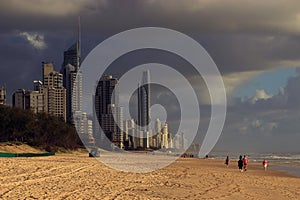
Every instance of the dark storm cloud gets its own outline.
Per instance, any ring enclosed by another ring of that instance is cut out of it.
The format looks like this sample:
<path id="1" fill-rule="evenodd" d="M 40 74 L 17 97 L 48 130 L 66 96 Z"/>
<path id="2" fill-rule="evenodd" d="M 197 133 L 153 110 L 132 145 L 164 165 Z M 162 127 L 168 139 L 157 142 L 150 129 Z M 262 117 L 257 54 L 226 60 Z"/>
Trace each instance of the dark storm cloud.
<path id="1" fill-rule="evenodd" d="M 232 33 L 234 34 L 212 35 L 199 38 L 200 42 L 210 54 L 216 63 L 220 70 L 224 73 L 268 70 L 280 67 L 294 66 L 296 67 L 300 65 L 298 52 L 300 51 L 300 46 L 298 45 L 300 41 L 300 36 L 290 35 L 278 35 L 274 32 L 273 36 L 268 35 L 242 34 Z"/>
<path id="2" fill-rule="evenodd" d="M 146 0 L 142 1 L 136 0 L 129 1 L 117 0 L 67 0 L 63 1 L 57 0 L 29 0 L 25 1 L 17 0 L 2 0 L 0 9 L 2 18 L 1 20 L 2 28 L 9 29 L 24 27 L 36 29 L 37 27 L 42 28 L 53 28 L 54 21 L 58 29 L 67 29 L 71 27 L 66 22 L 72 21 L 72 18 L 82 15 L 87 19 L 87 23 L 91 23 L 92 27 L 101 28 L 105 31 L 118 30 L 122 29 L 122 27 L 131 28 L 135 26 L 165 26 L 192 33 L 236 32 L 247 33 L 264 33 L 268 32 L 272 33 L 276 32 L 283 33 L 299 33 L 299 28 L 294 26 L 299 22 L 299 2 L 291 0 L 284 1 L 280 0 L 275 2 L 270 0 L 262 2 L 246 0 L 241 3 L 237 0 L 230 0 L 225 3 L 223 1 L 199 0 L 182 1 L 178 0 L 167 0 L 163 1 L 155 0 Z M 96 23 L 100 23 L 98 27 Z"/>
<path id="3" fill-rule="evenodd" d="M 74 38 L 77 16 L 81 14 L 83 38 L 90 42 L 82 44 L 88 50 L 107 37 L 120 31 L 141 26 L 157 26 L 170 28 L 181 31 L 201 42 L 216 62 L 222 73 L 257 70 L 261 70 L 288 65 L 300 65 L 296 53 L 299 49 L 299 45 L 295 45 L 299 38 L 300 28 L 296 25 L 300 22 L 299 13 L 299 2 L 290 0 L 286 1 L 243 1 L 231 0 L 227 2 L 206 0 L 175 1 L 139 0 L 126 1 L 120 0 L 92 0 L 88 1 L 78 0 L 73 1 L 47 0 L 43 1 L 33 0 L 22 1 L 18 0 L 2 0 L 0 10 L 0 16 L 1 32 L 5 34 L 12 34 L 16 31 L 43 34 L 46 40 L 51 35 L 56 35 L 56 38 Z M 51 42 L 59 47 L 61 44 L 53 39 Z"/>
<path id="4" fill-rule="evenodd" d="M 78 14 L 82 16 L 83 37 L 94 38 L 100 37 L 100 41 L 111 35 L 127 29 L 144 26 L 157 26 L 170 28 L 181 31 L 193 37 L 202 43 L 215 60 L 222 72 L 227 73 L 240 71 L 261 70 L 273 67 L 280 67 L 286 65 L 300 65 L 295 53 L 300 48 L 295 44 L 299 39 L 300 28 L 296 25 L 300 22 L 300 2 L 291 0 L 285 1 L 244 1 L 230 0 L 225 2 L 221 1 L 201 0 L 179 1 L 169 0 L 165 1 L 149 0 L 140 1 L 136 0 L 129 1 L 117 0 L 95 0 L 85 1 L 81 0 L 71 1 L 47 0 L 43 1 L 33 0 L 24 1 L 12 0 L 5 0 L 1 2 L 0 15 L 1 32 L 10 33 L 16 30 L 30 32 L 36 32 L 44 34 L 46 39 L 48 34 L 62 35 L 71 37 L 74 31 Z"/>

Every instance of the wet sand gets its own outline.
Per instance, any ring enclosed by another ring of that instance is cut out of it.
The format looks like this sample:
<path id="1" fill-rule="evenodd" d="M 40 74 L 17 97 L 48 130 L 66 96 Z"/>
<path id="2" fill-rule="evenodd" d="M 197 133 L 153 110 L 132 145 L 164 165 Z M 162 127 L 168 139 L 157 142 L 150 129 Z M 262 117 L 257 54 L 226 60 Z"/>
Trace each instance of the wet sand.
<path id="1" fill-rule="evenodd" d="M 250 163 L 247 172 L 239 172 L 235 161 L 231 162 L 229 168 L 224 165 L 224 161 L 206 159 L 186 158 L 181 158 L 174 163 L 167 167 L 150 173 L 142 174 L 127 173 L 117 171 L 106 166 L 93 158 L 89 158 L 86 154 L 79 153 L 75 154 L 58 154 L 54 156 L 46 157 L 24 158 L 0 158 L 0 164 L 1 168 L 0 177 L 0 199 L 117 199 L 121 200 L 128 199 L 221 199 L 300 199 L 300 178 L 289 175 L 283 172 L 274 171 L 270 170 L 265 172 L 263 169 L 254 167 L 258 164 Z"/>

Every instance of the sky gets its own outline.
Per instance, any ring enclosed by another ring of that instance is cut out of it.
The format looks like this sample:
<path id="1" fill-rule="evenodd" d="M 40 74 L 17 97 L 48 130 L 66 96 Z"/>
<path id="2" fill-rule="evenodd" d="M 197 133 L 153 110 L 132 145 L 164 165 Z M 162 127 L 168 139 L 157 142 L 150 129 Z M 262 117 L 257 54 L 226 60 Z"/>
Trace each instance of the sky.
<path id="1" fill-rule="evenodd" d="M 284 88 L 287 84 L 289 78 L 296 76 L 296 68 L 294 67 L 284 67 L 263 72 L 255 76 L 251 79 L 248 81 L 246 81 L 238 86 L 236 88 L 234 92 L 234 96 L 239 97 L 245 100 L 252 96 L 256 94 L 256 91 L 262 91 L 262 90 L 266 93 L 272 94 L 276 94 L 279 92 L 280 88 Z"/>
<path id="2" fill-rule="evenodd" d="M 107 38 L 122 31 L 134 28 L 151 26 L 168 28 L 179 31 L 191 37 L 202 45 L 213 59 L 222 75 L 226 90 L 227 100 L 227 116 L 222 134 L 214 150 L 252 152 L 256 151 L 267 152 L 299 152 L 300 127 L 299 123 L 300 111 L 300 94 L 299 90 L 300 80 L 300 2 L 296 0 L 268 0 L 264 1 L 250 0 L 241 1 L 237 0 L 191 0 L 187 1 L 177 0 L 133 0 L 129 1 L 119 0 L 10 0 L 1 0 L 0 15 L 0 85 L 7 84 L 8 104 L 11 104 L 11 94 L 19 88 L 33 89 L 33 79 L 41 79 L 41 61 L 53 61 L 56 69 L 59 70 L 63 61 L 63 52 L 76 41 L 77 19 L 81 15 L 82 41 L 82 57 L 84 58 L 94 47 Z M 202 110 L 201 121 L 205 124 L 209 118 L 209 111 L 210 97 L 205 86 L 202 82 L 196 90 L 199 97 L 199 105 Z M 119 65 L 134 63 L 128 58 L 115 63 Z M 169 63 L 167 57 L 164 62 L 173 65 L 184 62 L 173 59 Z M 159 56 L 157 52 L 148 56 Z"/>

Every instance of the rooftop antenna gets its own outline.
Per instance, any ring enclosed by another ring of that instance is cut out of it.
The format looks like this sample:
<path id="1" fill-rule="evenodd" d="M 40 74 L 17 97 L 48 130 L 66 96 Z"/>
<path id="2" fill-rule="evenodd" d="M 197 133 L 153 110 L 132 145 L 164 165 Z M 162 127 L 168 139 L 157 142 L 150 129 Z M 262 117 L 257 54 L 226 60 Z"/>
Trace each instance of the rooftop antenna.
<path id="1" fill-rule="evenodd" d="M 77 69 L 81 68 L 80 67 L 81 59 L 81 19 L 79 15 L 78 18 L 78 26 L 77 41 Z"/>

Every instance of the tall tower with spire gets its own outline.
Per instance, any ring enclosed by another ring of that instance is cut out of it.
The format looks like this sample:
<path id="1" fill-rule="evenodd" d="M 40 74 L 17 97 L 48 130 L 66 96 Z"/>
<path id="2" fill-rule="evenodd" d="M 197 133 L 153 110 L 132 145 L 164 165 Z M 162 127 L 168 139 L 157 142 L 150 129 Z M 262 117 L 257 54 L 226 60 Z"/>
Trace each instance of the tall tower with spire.
<path id="1" fill-rule="evenodd" d="M 145 70 L 144 72 L 143 70 L 142 83 L 140 87 L 139 86 L 138 95 L 138 108 L 139 106 L 138 112 L 139 126 L 141 126 L 143 131 L 147 131 L 149 130 L 150 114 L 150 74 L 149 70 Z"/>
<path id="2" fill-rule="evenodd" d="M 138 88 L 138 124 L 140 127 L 140 133 L 142 133 L 143 142 L 142 142 L 141 146 L 145 148 L 149 148 L 149 142 L 150 130 L 149 126 L 150 120 L 150 74 L 149 70 L 145 70 L 144 72 L 143 70 L 142 80 L 142 84 Z"/>
<path id="3" fill-rule="evenodd" d="M 80 68 L 81 58 L 81 20 L 79 15 L 78 20 L 78 25 L 77 40 L 77 66 L 78 70 Z"/>
<path id="4" fill-rule="evenodd" d="M 65 51 L 64 52 L 64 60 L 60 71 L 63 75 L 63 85 L 66 89 L 66 104 L 67 108 L 66 112 L 67 116 L 67 121 L 74 123 L 73 118 L 73 113 L 77 113 L 82 111 L 82 74 L 80 69 L 81 59 L 81 28 L 80 17 L 78 17 L 78 24 L 77 41 Z"/>

